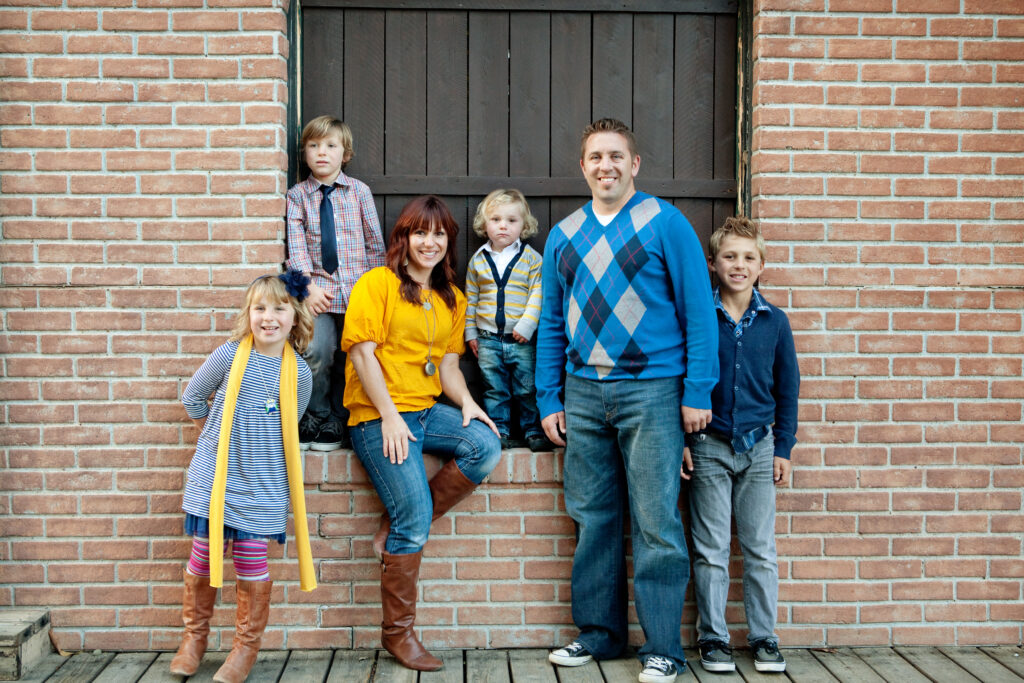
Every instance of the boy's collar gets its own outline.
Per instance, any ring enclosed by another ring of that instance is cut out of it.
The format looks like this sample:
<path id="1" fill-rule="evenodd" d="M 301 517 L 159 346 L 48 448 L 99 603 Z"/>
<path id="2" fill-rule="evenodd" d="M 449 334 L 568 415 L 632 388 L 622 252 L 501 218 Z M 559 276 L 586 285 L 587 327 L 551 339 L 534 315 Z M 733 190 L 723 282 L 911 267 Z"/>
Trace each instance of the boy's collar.
<path id="1" fill-rule="evenodd" d="M 746 308 L 748 310 L 753 307 L 756 311 L 760 312 L 764 311 L 771 312 L 771 308 L 766 299 L 761 295 L 756 287 L 751 289 L 751 298 Z M 720 292 L 720 286 L 713 287 L 713 302 L 716 309 L 725 310 L 724 305 L 722 302 Z"/>
<path id="2" fill-rule="evenodd" d="M 481 249 L 484 249 L 494 254 L 501 254 L 507 252 L 518 253 L 518 252 L 522 245 L 521 239 L 517 239 L 516 241 L 501 251 L 494 250 L 489 240 L 482 245 Z"/>
<path id="3" fill-rule="evenodd" d="M 319 186 L 326 184 L 321 182 L 314 176 L 310 174 L 305 181 L 309 187 L 309 192 L 319 191 Z M 339 171 L 338 175 L 330 185 L 335 186 L 346 186 L 350 184 L 350 179 L 345 175 L 344 171 Z"/>

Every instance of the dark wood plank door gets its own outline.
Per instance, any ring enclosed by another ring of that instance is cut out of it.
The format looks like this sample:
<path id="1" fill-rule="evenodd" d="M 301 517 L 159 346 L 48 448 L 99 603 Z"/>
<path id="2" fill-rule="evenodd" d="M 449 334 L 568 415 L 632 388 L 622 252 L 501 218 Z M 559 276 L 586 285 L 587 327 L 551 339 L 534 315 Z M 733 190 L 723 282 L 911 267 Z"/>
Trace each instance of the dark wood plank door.
<path id="1" fill-rule="evenodd" d="M 524 0 L 519 2 L 402 0 L 303 0 L 301 7 L 301 121 L 326 113 L 342 118 L 353 128 L 356 156 L 345 171 L 369 184 L 387 232 L 406 201 L 416 194 L 435 193 L 445 198 L 461 226 L 458 248 L 460 267 L 481 242 L 469 228 L 477 203 L 491 189 L 516 186 L 526 194 L 542 230 L 532 243 L 540 250 L 550 227 L 590 198 L 579 168 L 579 136 L 584 125 L 597 118 L 613 115 L 634 128 L 642 161 L 636 187 L 674 202 L 687 215 L 703 243 L 718 222 L 734 211 L 736 192 L 736 108 L 737 0 L 641 0 L 630 3 L 612 1 Z"/>

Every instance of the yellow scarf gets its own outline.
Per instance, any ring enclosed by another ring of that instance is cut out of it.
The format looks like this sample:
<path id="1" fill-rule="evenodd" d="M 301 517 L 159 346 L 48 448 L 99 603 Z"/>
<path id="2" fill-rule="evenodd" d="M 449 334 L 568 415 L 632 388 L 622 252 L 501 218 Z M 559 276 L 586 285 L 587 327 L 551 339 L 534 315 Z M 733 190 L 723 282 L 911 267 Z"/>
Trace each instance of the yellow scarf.
<path id="1" fill-rule="evenodd" d="M 312 591 L 317 587 L 309 540 L 298 433 L 297 396 L 297 359 L 291 345 L 286 342 L 281 361 L 279 399 L 283 441 L 299 561 L 301 591 Z M 220 430 L 214 480 L 209 508 L 210 586 L 221 587 L 223 582 L 223 530 L 229 443 L 234 413 L 241 384 L 253 344 L 252 334 L 240 342 L 230 369 Z"/>

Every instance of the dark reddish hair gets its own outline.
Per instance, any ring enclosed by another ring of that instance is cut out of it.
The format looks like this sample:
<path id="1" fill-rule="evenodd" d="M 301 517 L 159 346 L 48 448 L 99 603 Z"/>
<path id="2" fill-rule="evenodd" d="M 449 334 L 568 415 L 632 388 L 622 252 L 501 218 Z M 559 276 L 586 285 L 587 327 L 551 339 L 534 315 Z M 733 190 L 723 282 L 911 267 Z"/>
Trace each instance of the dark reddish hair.
<path id="1" fill-rule="evenodd" d="M 421 287 L 407 272 L 405 265 L 408 255 L 410 233 L 420 229 L 430 230 L 436 224 L 447 234 L 448 244 L 444 258 L 430 273 L 430 286 L 451 310 L 455 311 L 456 303 L 453 288 L 456 275 L 457 258 L 455 251 L 455 240 L 458 233 L 458 225 L 444 201 L 436 195 L 423 195 L 409 201 L 402 210 L 391 233 L 385 263 L 401 280 L 401 294 L 404 299 L 417 305 L 421 303 Z"/>

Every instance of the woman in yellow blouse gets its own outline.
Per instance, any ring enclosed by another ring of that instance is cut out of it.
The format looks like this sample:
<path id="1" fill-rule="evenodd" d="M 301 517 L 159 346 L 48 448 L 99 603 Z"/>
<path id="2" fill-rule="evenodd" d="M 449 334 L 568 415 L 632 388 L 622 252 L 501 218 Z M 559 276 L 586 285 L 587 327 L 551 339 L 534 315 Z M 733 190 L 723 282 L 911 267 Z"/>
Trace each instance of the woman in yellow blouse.
<path id="1" fill-rule="evenodd" d="M 408 669 L 438 670 L 443 663 L 424 649 L 413 631 L 419 566 L 431 523 L 464 498 L 489 474 L 500 458 L 500 443 L 495 425 L 471 397 L 458 362 L 464 348 L 466 297 L 454 285 L 456 258 L 452 247 L 459 227 L 441 198 L 429 194 L 412 200 L 403 208 L 390 237 L 385 266 L 368 271 L 355 285 L 348 305 L 341 347 L 348 354 L 344 403 L 350 412 L 349 427 L 354 448 L 385 507 L 387 515 L 374 542 L 381 556 L 382 644 Z M 424 451 L 450 459 L 432 479 L 427 480 L 422 455 Z M 442 392 L 462 410 L 436 402 Z"/>

